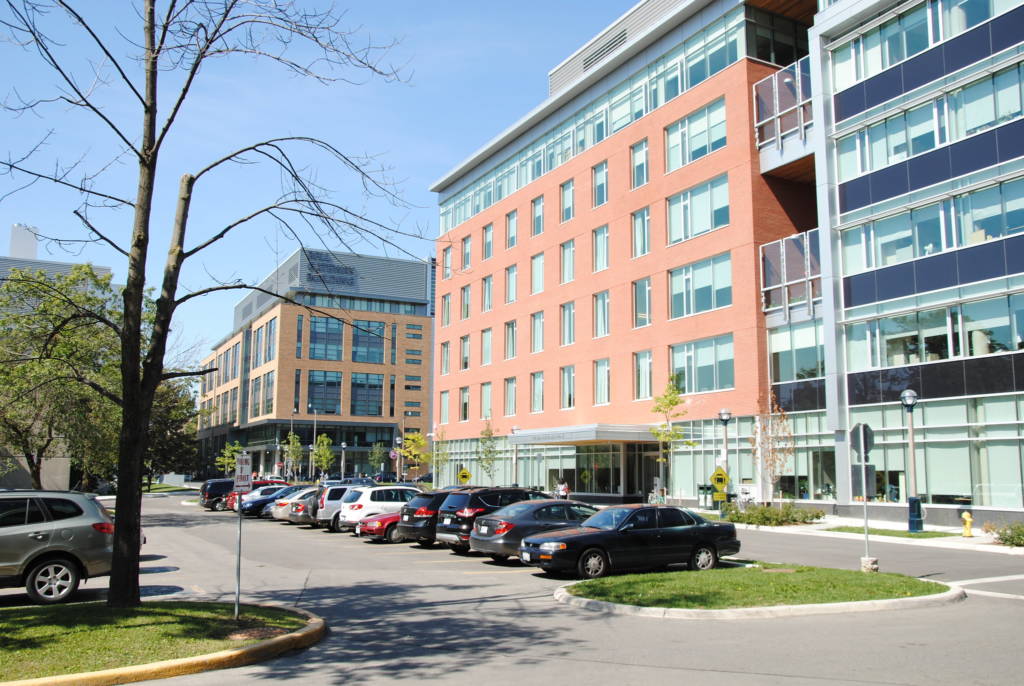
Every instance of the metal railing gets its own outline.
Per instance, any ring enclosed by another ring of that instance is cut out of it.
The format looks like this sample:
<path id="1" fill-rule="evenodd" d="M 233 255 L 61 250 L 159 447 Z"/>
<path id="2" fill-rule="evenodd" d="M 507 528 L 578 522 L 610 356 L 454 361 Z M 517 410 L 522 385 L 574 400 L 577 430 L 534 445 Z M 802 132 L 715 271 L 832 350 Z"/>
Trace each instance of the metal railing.
<path id="1" fill-rule="evenodd" d="M 804 305 L 813 313 L 813 304 L 822 300 L 818 238 L 819 229 L 812 229 L 761 246 L 761 274 L 762 306 L 764 313 L 780 310 L 787 312 L 792 306 Z"/>
<path id="2" fill-rule="evenodd" d="M 794 134 L 804 141 L 812 122 L 810 64 L 808 55 L 753 85 L 755 113 L 755 128 L 757 144 L 759 149 L 772 144 L 781 149 L 784 137 Z"/>

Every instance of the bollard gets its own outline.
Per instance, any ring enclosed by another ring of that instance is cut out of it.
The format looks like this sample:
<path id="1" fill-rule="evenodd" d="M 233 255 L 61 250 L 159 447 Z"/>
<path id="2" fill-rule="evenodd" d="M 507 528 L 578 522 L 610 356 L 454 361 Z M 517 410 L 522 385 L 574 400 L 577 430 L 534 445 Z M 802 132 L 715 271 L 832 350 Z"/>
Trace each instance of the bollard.
<path id="1" fill-rule="evenodd" d="M 869 573 L 879 571 L 878 558 L 872 557 L 861 557 L 861 571 Z"/>
<path id="2" fill-rule="evenodd" d="M 963 523 L 963 530 L 962 537 L 973 537 L 972 526 L 973 518 L 970 512 L 964 512 L 961 516 Z"/>

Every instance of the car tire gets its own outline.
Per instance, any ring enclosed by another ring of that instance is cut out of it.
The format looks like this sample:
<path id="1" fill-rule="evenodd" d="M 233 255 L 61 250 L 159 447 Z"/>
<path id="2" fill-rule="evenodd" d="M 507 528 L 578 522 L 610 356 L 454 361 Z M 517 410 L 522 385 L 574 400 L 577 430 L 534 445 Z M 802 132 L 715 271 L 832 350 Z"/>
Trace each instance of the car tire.
<path id="1" fill-rule="evenodd" d="M 310 522 L 310 527 L 313 529 L 318 529 L 320 525 L 318 521 L 314 519 L 314 520 Z"/>
<path id="2" fill-rule="evenodd" d="M 691 570 L 702 571 L 713 569 L 717 564 L 717 553 L 714 547 L 707 545 L 698 545 L 692 553 L 689 566 Z"/>
<path id="3" fill-rule="evenodd" d="M 30 598 L 35 602 L 41 604 L 52 604 L 64 602 L 72 596 L 78 589 L 81 579 L 81 575 L 77 565 L 71 560 L 64 558 L 43 560 L 33 565 L 26 577 L 26 590 Z"/>
<path id="4" fill-rule="evenodd" d="M 430 549 L 434 548 L 435 544 L 434 540 L 425 539 L 421 539 L 416 542 L 421 548 Z"/>
<path id="5" fill-rule="evenodd" d="M 397 530 L 397 525 L 390 525 L 386 530 L 384 540 L 388 543 L 400 543 L 403 539 L 399 534 Z"/>
<path id="6" fill-rule="evenodd" d="M 339 515 L 335 515 L 330 521 L 330 523 L 327 528 L 331 533 L 339 533 L 340 530 L 339 525 Z"/>
<path id="7" fill-rule="evenodd" d="M 470 551 L 470 547 L 456 544 L 450 544 L 450 548 L 455 554 L 462 555 L 468 555 Z"/>
<path id="8" fill-rule="evenodd" d="M 608 559 L 604 552 L 594 547 L 583 552 L 580 557 L 577 566 L 578 575 L 584 579 L 590 579 L 603 577 L 609 572 L 609 564 Z"/>
<path id="9" fill-rule="evenodd" d="M 489 556 L 494 562 L 501 563 L 506 563 L 509 559 L 510 556 L 506 554 L 490 554 Z"/>
<path id="10" fill-rule="evenodd" d="M 226 503 L 222 498 L 214 502 L 212 510 L 217 511 L 226 511 Z"/>

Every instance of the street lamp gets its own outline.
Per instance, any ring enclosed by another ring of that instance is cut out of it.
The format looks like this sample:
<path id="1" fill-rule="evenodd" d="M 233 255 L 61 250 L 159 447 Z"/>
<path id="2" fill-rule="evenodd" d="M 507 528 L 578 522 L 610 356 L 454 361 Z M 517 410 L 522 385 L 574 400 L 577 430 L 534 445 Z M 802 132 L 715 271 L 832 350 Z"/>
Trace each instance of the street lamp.
<path id="1" fill-rule="evenodd" d="M 900 395 L 900 400 L 907 413 L 908 440 L 907 485 L 908 519 L 908 532 L 920 532 L 923 528 L 922 524 L 921 503 L 917 493 L 916 474 L 916 461 L 913 411 L 918 401 L 918 395 L 913 389 L 905 389 Z"/>
<path id="2" fill-rule="evenodd" d="M 513 442 L 512 446 L 513 450 L 512 461 L 512 482 L 514 486 L 518 486 L 519 479 L 518 478 L 518 443 Z M 513 438 L 519 429 L 519 426 L 512 426 L 511 432 Z"/>
<path id="3" fill-rule="evenodd" d="M 723 467 L 727 475 L 729 471 L 728 434 L 728 424 L 732 418 L 731 410 L 727 408 L 722 408 L 718 414 L 720 420 L 723 426 L 723 449 L 722 453 Z M 725 489 L 728 490 L 728 484 Z"/>
<path id="4" fill-rule="evenodd" d="M 345 451 L 347 447 L 347 443 L 343 440 L 340 444 L 341 452 L 341 469 L 340 474 L 341 478 L 345 478 L 346 468 L 346 455 Z"/>
<path id="5" fill-rule="evenodd" d="M 396 435 L 394 440 L 395 448 L 395 456 L 396 482 L 401 480 L 402 457 L 401 448 L 403 444 L 403 437 L 400 435 Z"/>
<path id="6" fill-rule="evenodd" d="M 312 443 L 310 444 L 309 465 L 309 472 L 310 478 L 312 478 L 313 468 L 313 451 L 314 451 L 317 438 L 317 427 L 316 429 L 318 414 L 317 409 L 312 404 L 308 404 L 308 410 L 314 415 L 313 430 L 313 434 Z"/>

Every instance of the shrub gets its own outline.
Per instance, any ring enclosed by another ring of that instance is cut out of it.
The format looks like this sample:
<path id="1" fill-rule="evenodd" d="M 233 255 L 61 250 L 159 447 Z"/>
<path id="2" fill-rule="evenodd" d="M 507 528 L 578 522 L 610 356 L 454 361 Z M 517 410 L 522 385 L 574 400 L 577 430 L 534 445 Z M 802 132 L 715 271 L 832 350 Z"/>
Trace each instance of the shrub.
<path id="1" fill-rule="evenodd" d="M 775 526 L 810 523 L 822 519 L 825 515 L 824 511 L 817 509 L 804 509 L 787 502 L 780 507 L 769 505 L 748 505 L 745 510 L 741 510 L 733 503 L 723 504 L 722 511 L 724 518 L 733 523 L 742 523 L 756 525 Z"/>
<path id="2" fill-rule="evenodd" d="M 996 527 L 993 533 L 996 541 L 1001 544 L 1013 547 L 1018 546 L 1024 546 L 1024 522 L 1015 522 L 1004 526 Z"/>

